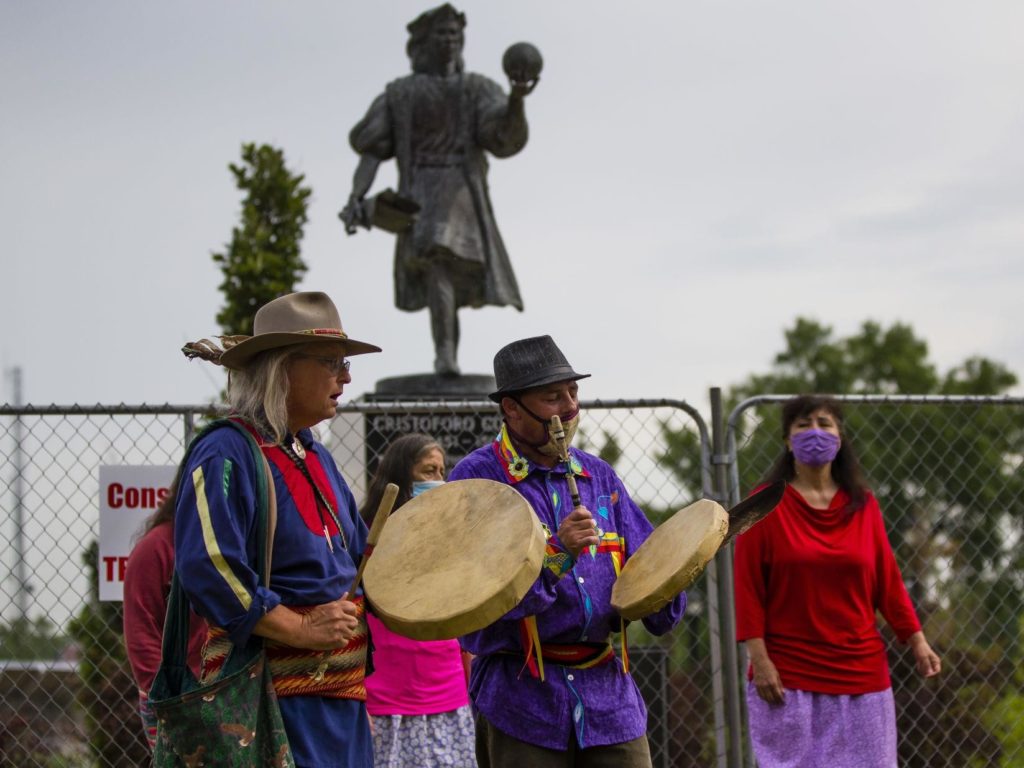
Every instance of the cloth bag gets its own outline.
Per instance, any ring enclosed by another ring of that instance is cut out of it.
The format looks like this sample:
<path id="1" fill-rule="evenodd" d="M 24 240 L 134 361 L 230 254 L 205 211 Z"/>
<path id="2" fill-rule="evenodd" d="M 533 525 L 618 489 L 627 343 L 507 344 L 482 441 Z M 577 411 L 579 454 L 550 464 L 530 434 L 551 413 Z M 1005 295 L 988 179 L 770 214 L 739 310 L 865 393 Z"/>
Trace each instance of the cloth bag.
<path id="1" fill-rule="evenodd" d="M 187 664 L 189 605 L 175 571 L 171 585 L 163 640 L 161 664 L 149 693 L 150 704 L 157 718 L 157 735 L 153 765 L 157 768 L 175 768 L 202 765 L 229 768 L 287 768 L 295 766 L 280 712 L 261 638 L 253 635 L 245 646 L 234 646 L 217 679 L 202 686 Z M 229 419 L 222 419 L 209 424 L 191 444 L 182 463 L 185 467 L 192 450 L 204 436 L 218 428 L 234 428 L 246 437 L 258 468 L 262 464 L 265 471 L 257 474 L 257 499 L 258 507 L 257 540 L 265 543 L 258 551 L 257 571 L 264 585 L 269 584 L 270 560 L 276 515 L 273 483 L 263 453 L 252 436 L 241 424 Z"/>

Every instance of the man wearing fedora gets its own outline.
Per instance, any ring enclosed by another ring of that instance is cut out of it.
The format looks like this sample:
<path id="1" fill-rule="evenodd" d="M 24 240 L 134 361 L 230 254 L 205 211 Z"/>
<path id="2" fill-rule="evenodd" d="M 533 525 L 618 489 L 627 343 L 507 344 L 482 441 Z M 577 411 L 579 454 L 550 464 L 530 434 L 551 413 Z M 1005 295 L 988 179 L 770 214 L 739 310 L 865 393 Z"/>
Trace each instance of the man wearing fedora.
<path id="1" fill-rule="evenodd" d="M 489 396 L 500 406 L 504 424 L 494 442 L 467 455 L 451 472 L 448 479 L 484 478 L 512 485 L 530 502 L 548 537 L 544 569 L 518 606 L 487 628 L 461 638 L 464 648 L 476 655 L 471 670 L 470 693 L 477 711 L 477 757 L 481 768 L 591 766 L 651 766 L 646 735 L 646 707 L 629 671 L 623 633 L 618 651 L 609 638 L 626 627 L 610 603 L 612 586 L 623 565 L 650 534 L 653 528 L 608 463 L 572 446 L 564 462 L 551 428 L 552 416 L 560 417 L 569 444 L 579 422 L 578 381 L 590 375 L 577 373 L 549 335 L 517 340 L 500 349 L 493 360 L 497 390 Z M 642 620 L 649 631 L 658 636 L 675 627 L 687 603 L 682 593 L 663 609 Z M 570 472 L 575 478 L 581 503 L 574 509 L 567 478 Z"/>

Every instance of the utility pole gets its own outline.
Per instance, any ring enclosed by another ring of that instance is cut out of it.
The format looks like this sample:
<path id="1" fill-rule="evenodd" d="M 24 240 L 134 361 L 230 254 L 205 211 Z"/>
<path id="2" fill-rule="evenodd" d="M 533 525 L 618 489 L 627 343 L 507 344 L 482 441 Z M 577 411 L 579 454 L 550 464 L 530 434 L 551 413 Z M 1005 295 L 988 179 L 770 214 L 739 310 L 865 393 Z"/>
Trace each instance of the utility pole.
<path id="1" fill-rule="evenodd" d="M 23 623 L 27 620 L 28 600 L 31 588 L 27 580 L 25 560 L 24 507 L 24 455 L 23 451 L 24 427 L 21 414 L 17 414 L 14 418 L 13 428 L 14 446 L 12 461 L 14 475 L 12 484 L 14 501 L 13 515 L 15 528 L 14 537 L 14 577 L 16 582 L 15 603 L 17 610 L 17 619 Z M 16 410 L 23 405 L 22 396 L 22 369 L 16 366 L 7 371 L 12 380 L 13 404 Z"/>

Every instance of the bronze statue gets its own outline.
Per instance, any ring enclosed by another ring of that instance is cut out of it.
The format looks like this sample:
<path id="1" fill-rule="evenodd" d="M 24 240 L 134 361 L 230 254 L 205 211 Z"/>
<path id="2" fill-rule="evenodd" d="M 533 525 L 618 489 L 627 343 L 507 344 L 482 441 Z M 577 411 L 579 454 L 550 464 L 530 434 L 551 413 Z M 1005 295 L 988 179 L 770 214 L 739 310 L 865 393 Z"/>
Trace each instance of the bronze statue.
<path id="1" fill-rule="evenodd" d="M 442 376 L 458 376 L 457 349 L 459 337 L 458 308 L 489 305 L 523 307 L 517 283 L 491 207 L 487 183 L 487 151 L 500 158 L 514 155 L 524 147 L 529 137 L 523 99 L 537 84 L 542 61 L 535 47 L 521 42 L 508 50 L 502 62 L 511 84 L 508 96 L 496 82 L 478 74 L 464 72 L 463 53 L 465 16 L 448 3 L 419 15 L 407 28 L 410 35 L 406 48 L 414 73 L 390 82 L 349 134 L 350 144 L 360 156 L 349 201 L 340 215 L 349 234 L 356 233 L 356 226 L 384 228 L 397 233 L 395 260 L 395 305 L 405 311 L 429 308 L 435 352 L 435 372 Z M 395 157 L 399 173 L 399 194 L 389 190 L 369 200 L 365 199 L 381 162 Z"/>

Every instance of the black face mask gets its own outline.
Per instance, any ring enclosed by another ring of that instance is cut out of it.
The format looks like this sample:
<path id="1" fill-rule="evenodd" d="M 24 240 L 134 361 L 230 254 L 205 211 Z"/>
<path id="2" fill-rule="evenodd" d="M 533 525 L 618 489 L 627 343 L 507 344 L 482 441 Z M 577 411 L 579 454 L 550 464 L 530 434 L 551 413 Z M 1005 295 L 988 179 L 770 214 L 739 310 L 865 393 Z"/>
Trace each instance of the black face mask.
<path id="1" fill-rule="evenodd" d="M 517 439 L 546 456 L 557 458 L 561 456 L 558 443 L 551 431 L 551 420 L 541 418 L 527 407 L 517 398 L 513 398 L 521 408 L 535 420 L 545 426 L 546 439 L 538 443 L 534 443 L 524 439 L 520 434 L 513 434 Z M 562 424 L 565 434 L 566 451 L 571 443 L 578 427 L 580 410 L 578 406 L 568 418 L 562 418 Z"/>

